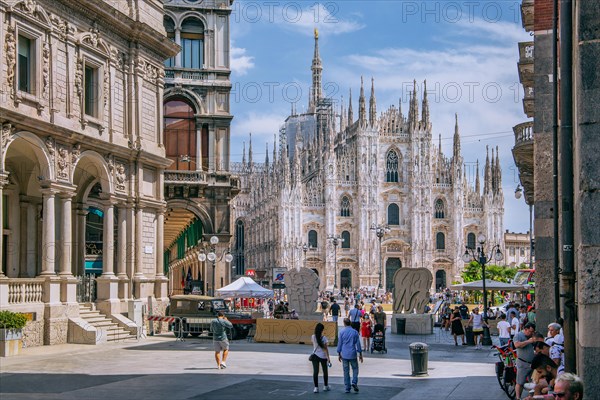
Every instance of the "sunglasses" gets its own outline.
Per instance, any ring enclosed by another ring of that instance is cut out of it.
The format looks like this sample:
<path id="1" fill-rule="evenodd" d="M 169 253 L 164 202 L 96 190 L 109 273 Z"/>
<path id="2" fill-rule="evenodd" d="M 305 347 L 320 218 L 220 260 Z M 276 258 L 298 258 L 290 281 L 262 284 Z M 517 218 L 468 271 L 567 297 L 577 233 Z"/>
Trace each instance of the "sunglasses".
<path id="1" fill-rule="evenodd" d="M 555 392 L 554 394 L 554 398 L 564 398 L 566 395 L 566 393 L 564 392 Z"/>

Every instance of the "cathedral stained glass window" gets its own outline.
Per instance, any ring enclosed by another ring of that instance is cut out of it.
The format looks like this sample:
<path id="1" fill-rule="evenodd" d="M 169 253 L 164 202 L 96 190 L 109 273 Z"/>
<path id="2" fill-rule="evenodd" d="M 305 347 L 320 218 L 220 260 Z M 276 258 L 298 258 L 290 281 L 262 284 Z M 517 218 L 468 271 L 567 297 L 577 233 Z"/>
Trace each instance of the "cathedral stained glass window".
<path id="1" fill-rule="evenodd" d="M 399 212 L 399 208 L 397 204 L 393 203 L 388 206 L 387 221 L 388 225 L 400 225 Z"/>
<path id="2" fill-rule="evenodd" d="M 340 216 L 344 217 L 348 217 L 351 215 L 351 211 L 350 207 L 351 207 L 349 198 L 347 196 L 343 196 L 341 200 L 340 209 Z"/>
<path id="3" fill-rule="evenodd" d="M 386 182 L 398 182 L 398 165 L 399 167 L 398 156 L 394 150 L 390 150 L 387 155 L 386 160 Z"/>
<path id="4" fill-rule="evenodd" d="M 445 217 L 445 210 L 444 203 L 442 199 L 437 199 L 435 203 L 435 218 L 440 219 L 446 218 Z"/>

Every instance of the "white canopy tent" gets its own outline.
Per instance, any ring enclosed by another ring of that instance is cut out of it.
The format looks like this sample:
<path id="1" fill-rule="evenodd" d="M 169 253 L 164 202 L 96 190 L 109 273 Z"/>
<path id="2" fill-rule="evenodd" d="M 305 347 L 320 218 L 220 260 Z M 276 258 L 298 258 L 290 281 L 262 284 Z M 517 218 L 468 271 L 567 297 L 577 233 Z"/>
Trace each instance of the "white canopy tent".
<path id="1" fill-rule="evenodd" d="M 222 288 L 216 290 L 219 296 L 237 298 L 273 298 L 273 291 L 262 287 L 256 283 L 253 279 L 244 276 L 239 278 L 234 282 Z"/>
<path id="2" fill-rule="evenodd" d="M 517 285 L 496 281 L 486 279 L 485 283 L 487 291 L 524 291 L 529 289 L 529 285 Z M 468 291 L 483 290 L 483 281 L 481 280 L 460 284 L 455 285 L 451 285 L 450 288 L 454 290 L 463 290 Z"/>

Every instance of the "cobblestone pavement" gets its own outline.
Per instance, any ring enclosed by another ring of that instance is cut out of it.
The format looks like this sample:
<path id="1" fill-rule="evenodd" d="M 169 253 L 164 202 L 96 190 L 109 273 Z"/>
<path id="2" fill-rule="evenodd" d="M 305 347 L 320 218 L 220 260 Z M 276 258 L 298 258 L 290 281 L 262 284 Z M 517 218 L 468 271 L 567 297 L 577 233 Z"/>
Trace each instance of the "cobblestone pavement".
<path id="1" fill-rule="evenodd" d="M 344 398 L 395 399 L 502 400 L 507 398 L 500 389 L 494 374 L 495 356 L 493 350 L 477 350 L 469 346 L 455 346 L 449 333 L 436 328 L 434 335 L 412 336 L 391 335 L 388 327 L 387 340 L 388 354 L 365 354 L 364 363 L 360 365 L 359 393 L 345 394 L 341 364 L 335 358 L 330 373 L 331 392 L 312 393 L 312 367 L 307 359 L 312 349 L 305 345 L 271 344 L 236 341 L 232 343 L 227 369 L 217 371 L 213 355 L 212 342 L 207 339 L 187 339 L 183 342 L 177 342 L 171 334 L 164 334 L 139 340 L 94 346 L 78 345 L 60 345 L 24 349 L 23 354 L 16 357 L 0 359 L 0 396 L 1 400 L 18 399 L 219 399 L 275 399 L 314 398 L 340 399 Z M 429 347 L 428 377 L 412 378 L 408 344 L 417 341 L 427 343 Z"/>

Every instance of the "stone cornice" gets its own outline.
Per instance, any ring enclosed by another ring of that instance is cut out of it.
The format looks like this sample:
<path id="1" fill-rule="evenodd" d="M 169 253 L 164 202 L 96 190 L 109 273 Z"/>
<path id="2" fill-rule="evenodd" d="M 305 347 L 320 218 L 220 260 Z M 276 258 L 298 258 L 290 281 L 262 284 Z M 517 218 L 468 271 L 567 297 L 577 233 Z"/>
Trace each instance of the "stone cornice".
<path id="1" fill-rule="evenodd" d="M 59 0 L 65 5 L 79 11 L 88 17 L 93 20 L 101 20 L 100 26 L 107 27 L 116 32 L 123 37 L 135 42 L 139 42 L 161 55 L 166 59 L 179 53 L 180 47 L 160 32 L 154 29 L 147 24 L 135 20 L 103 2 L 98 0 Z"/>

